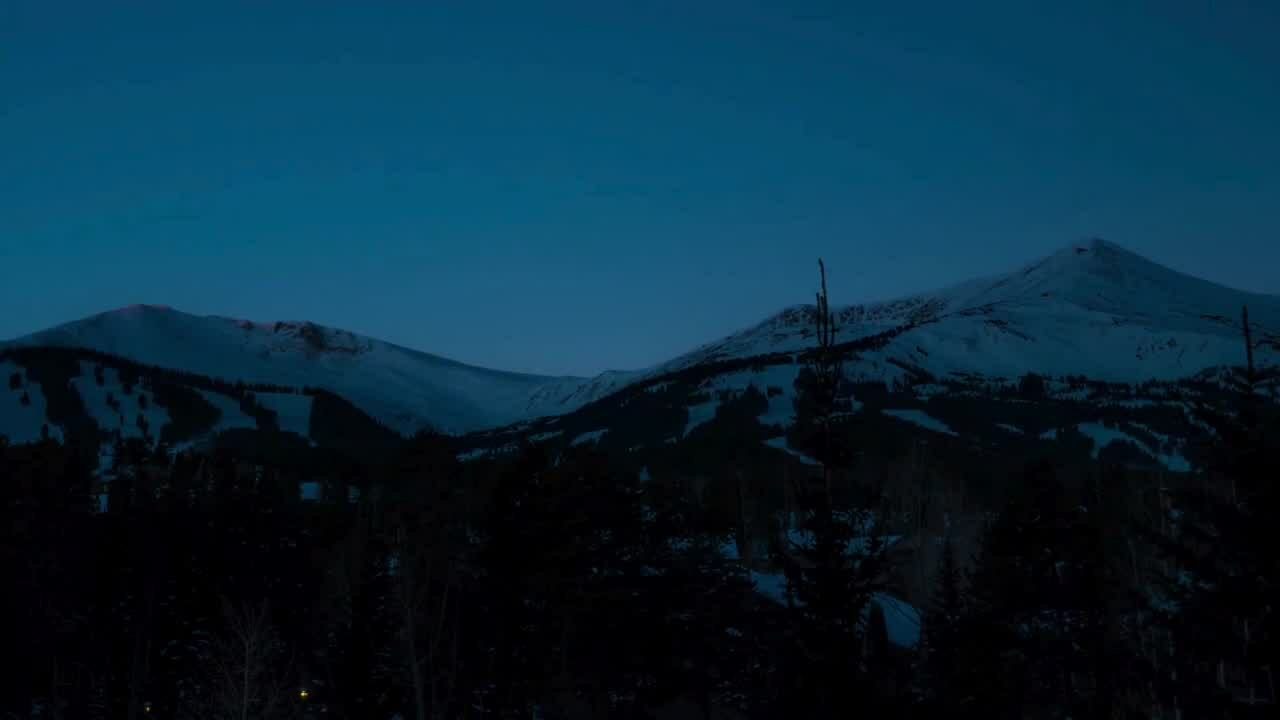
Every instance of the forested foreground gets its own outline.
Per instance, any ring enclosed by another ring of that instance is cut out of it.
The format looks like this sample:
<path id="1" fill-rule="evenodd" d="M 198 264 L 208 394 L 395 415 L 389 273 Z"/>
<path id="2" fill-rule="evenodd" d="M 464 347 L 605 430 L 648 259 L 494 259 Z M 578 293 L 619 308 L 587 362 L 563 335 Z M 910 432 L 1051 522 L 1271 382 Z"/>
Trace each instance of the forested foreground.
<path id="1" fill-rule="evenodd" d="M 819 312 L 819 343 L 798 383 L 795 435 L 821 464 L 779 477 L 753 472 L 731 425 L 702 451 L 723 458 L 711 472 L 636 472 L 618 457 L 584 446 L 553 454 L 533 445 L 505 458 L 460 464 L 450 438 L 422 434 L 373 463 L 331 456 L 303 467 L 240 449 L 190 455 L 135 441 L 117 444 L 107 484 L 94 476 L 95 458 L 51 442 L 0 448 L 0 717 L 17 718 L 652 718 L 1118 718 L 1270 717 L 1274 710 L 1277 639 L 1277 427 L 1272 405 L 1260 403 L 1247 370 L 1229 407 L 1205 408 L 1200 418 L 1215 429 L 1210 463 L 1190 476 L 1154 475 L 1111 463 L 1084 467 L 1035 458 L 986 483 L 986 494 L 933 484 L 907 502 L 901 489 L 926 484 L 910 473 L 892 480 L 869 469 L 876 449 L 858 445 L 839 366 Z M 904 594 L 924 611 L 919 643 L 891 643 L 880 593 Z M 783 598 L 772 597 L 756 583 L 785 576 Z"/>

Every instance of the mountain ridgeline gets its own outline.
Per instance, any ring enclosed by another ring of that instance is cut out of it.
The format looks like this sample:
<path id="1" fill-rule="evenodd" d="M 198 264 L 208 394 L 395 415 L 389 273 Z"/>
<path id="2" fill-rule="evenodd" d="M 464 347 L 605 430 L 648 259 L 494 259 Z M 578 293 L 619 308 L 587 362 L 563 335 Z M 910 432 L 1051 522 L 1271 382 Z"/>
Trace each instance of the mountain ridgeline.
<path id="1" fill-rule="evenodd" d="M 546 377 L 481 369 L 310 323 L 262 323 L 187 315 L 162 306 L 132 306 L 0 344 L 0 369 L 50 380 L 38 384 L 46 412 L 0 402 L 0 432 L 14 440 L 38 438 L 42 432 L 85 435 L 92 421 L 102 430 L 130 433 L 145 413 L 77 401 L 68 394 L 68 383 L 83 393 L 103 367 L 135 368 L 148 379 L 230 399 L 252 412 L 237 412 L 214 397 L 212 410 L 193 396 L 172 399 L 179 417 L 172 428 L 149 427 L 150 436 L 178 444 L 196 442 L 230 429 L 267 428 L 280 410 L 289 415 L 281 429 L 326 446 L 340 435 L 312 436 L 308 402 L 286 399 L 282 408 L 270 407 L 283 393 L 313 397 L 320 389 L 344 399 L 343 417 L 361 415 L 401 437 L 428 430 L 466 438 L 464 451 L 493 445 L 485 438 L 532 436 L 610 430 L 615 442 L 627 436 L 631 445 L 675 441 L 718 394 L 775 388 L 771 408 L 787 408 L 800 358 L 812 343 L 811 306 L 794 307 L 749 328 L 652 368 L 588 378 Z M 1189 396 L 1208 391 L 1215 373 L 1238 364 L 1239 308 L 1250 306 L 1258 366 L 1271 366 L 1280 352 L 1280 298 L 1235 291 L 1171 271 L 1103 240 L 1064 249 L 1019 271 L 894 301 L 834 309 L 838 345 L 852 357 L 845 376 L 860 389 L 856 400 L 870 410 L 918 410 L 944 424 L 986 434 L 1002 426 L 1022 428 L 1021 415 L 1038 417 L 1024 429 L 1036 436 L 1058 428 L 1050 418 L 1108 425 L 1121 421 L 1119 408 L 1164 407 L 1135 414 L 1134 423 L 1160 414 L 1158 434 L 1183 437 L 1185 427 L 1170 419 Z M 1028 375 L 1040 378 L 1046 401 L 1104 404 L 1094 412 L 1027 413 L 1002 402 Z M 973 414 L 977 396 L 990 396 L 993 410 Z M 326 400 L 319 426 L 334 428 L 328 413 L 338 406 Z M 259 407 L 242 402 L 246 393 L 265 394 Z M 981 415 L 992 420 L 986 427 L 970 428 Z M 656 416 L 653 424 L 639 418 L 649 407 Z M 370 423 L 353 420 L 367 438 Z"/>

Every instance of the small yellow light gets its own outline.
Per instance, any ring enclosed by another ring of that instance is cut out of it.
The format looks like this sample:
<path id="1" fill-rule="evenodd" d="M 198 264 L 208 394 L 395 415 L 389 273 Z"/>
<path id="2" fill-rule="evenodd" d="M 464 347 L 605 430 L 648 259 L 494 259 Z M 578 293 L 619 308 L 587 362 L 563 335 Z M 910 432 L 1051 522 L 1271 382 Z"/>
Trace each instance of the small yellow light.
<path id="1" fill-rule="evenodd" d="M 300 699 L 305 700 L 309 697 L 309 692 L 306 688 L 299 690 L 299 695 Z"/>
<path id="2" fill-rule="evenodd" d="M 152 705 L 149 703 L 145 703 L 143 709 L 145 714 L 146 713 L 151 713 L 152 709 Z"/>

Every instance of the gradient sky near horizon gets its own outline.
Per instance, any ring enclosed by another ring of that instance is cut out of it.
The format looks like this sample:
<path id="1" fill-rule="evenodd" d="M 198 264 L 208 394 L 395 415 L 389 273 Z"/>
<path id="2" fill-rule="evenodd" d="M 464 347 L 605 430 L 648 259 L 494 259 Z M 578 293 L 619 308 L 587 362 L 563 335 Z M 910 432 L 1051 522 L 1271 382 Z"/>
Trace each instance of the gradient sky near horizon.
<path id="1" fill-rule="evenodd" d="M 255 320 L 310 319 L 480 365 L 555 374 L 647 366 L 813 297 L 818 255 L 828 260 L 834 303 L 882 299 L 1012 269 L 1079 239 L 1099 235 L 1174 268 L 1242 289 L 1280 292 L 1280 3 L 1247 1 L 903 2 L 722 1 L 295 2 L 128 2 L 8 0 L 0 4 L 0 339 L 138 301 Z"/>

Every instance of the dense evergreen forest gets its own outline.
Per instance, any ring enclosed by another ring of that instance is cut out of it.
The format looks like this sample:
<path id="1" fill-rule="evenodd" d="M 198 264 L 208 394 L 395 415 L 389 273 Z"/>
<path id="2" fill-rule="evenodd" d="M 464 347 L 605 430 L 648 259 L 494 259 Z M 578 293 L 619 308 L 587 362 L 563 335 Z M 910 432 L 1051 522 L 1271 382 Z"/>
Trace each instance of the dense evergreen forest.
<path id="1" fill-rule="evenodd" d="M 454 439 L 429 433 L 393 443 L 377 427 L 334 425 L 339 453 L 300 446 L 273 454 L 269 424 L 243 444 L 223 443 L 210 453 L 170 452 L 164 439 L 117 441 L 105 485 L 95 477 L 97 458 L 72 442 L 0 446 L 0 718 L 566 718 L 1224 718 L 1273 716 L 1276 696 L 1278 565 L 1274 544 L 1280 435 L 1274 405 L 1259 400 L 1251 360 L 1239 374 L 1226 403 L 1199 411 L 1214 433 L 1196 473 L 1174 476 L 1134 468 L 1117 456 L 1086 465 L 1045 457 L 951 474 L 924 471 L 927 460 L 886 473 L 883 448 L 867 447 L 847 409 L 850 394 L 823 289 L 815 315 L 815 345 L 797 382 L 795 444 L 818 461 L 804 471 L 773 472 L 734 439 L 753 435 L 754 415 L 729 404 L 692 450 L 712 472 L 691 472 L 677 464 L 638 471 L 610 451 L 590 446 L 555 450 L 529 444 L 507 456 L 462 463 Z M 921 641 L 908 646 L 891 643 L 881 595 L 887 591 L 924 599 Z M 334 419 L 344 417 L 345 400 L 316 391 Z M 762 580 L 784 578 L 782 600 L 759 591 Z"/>

